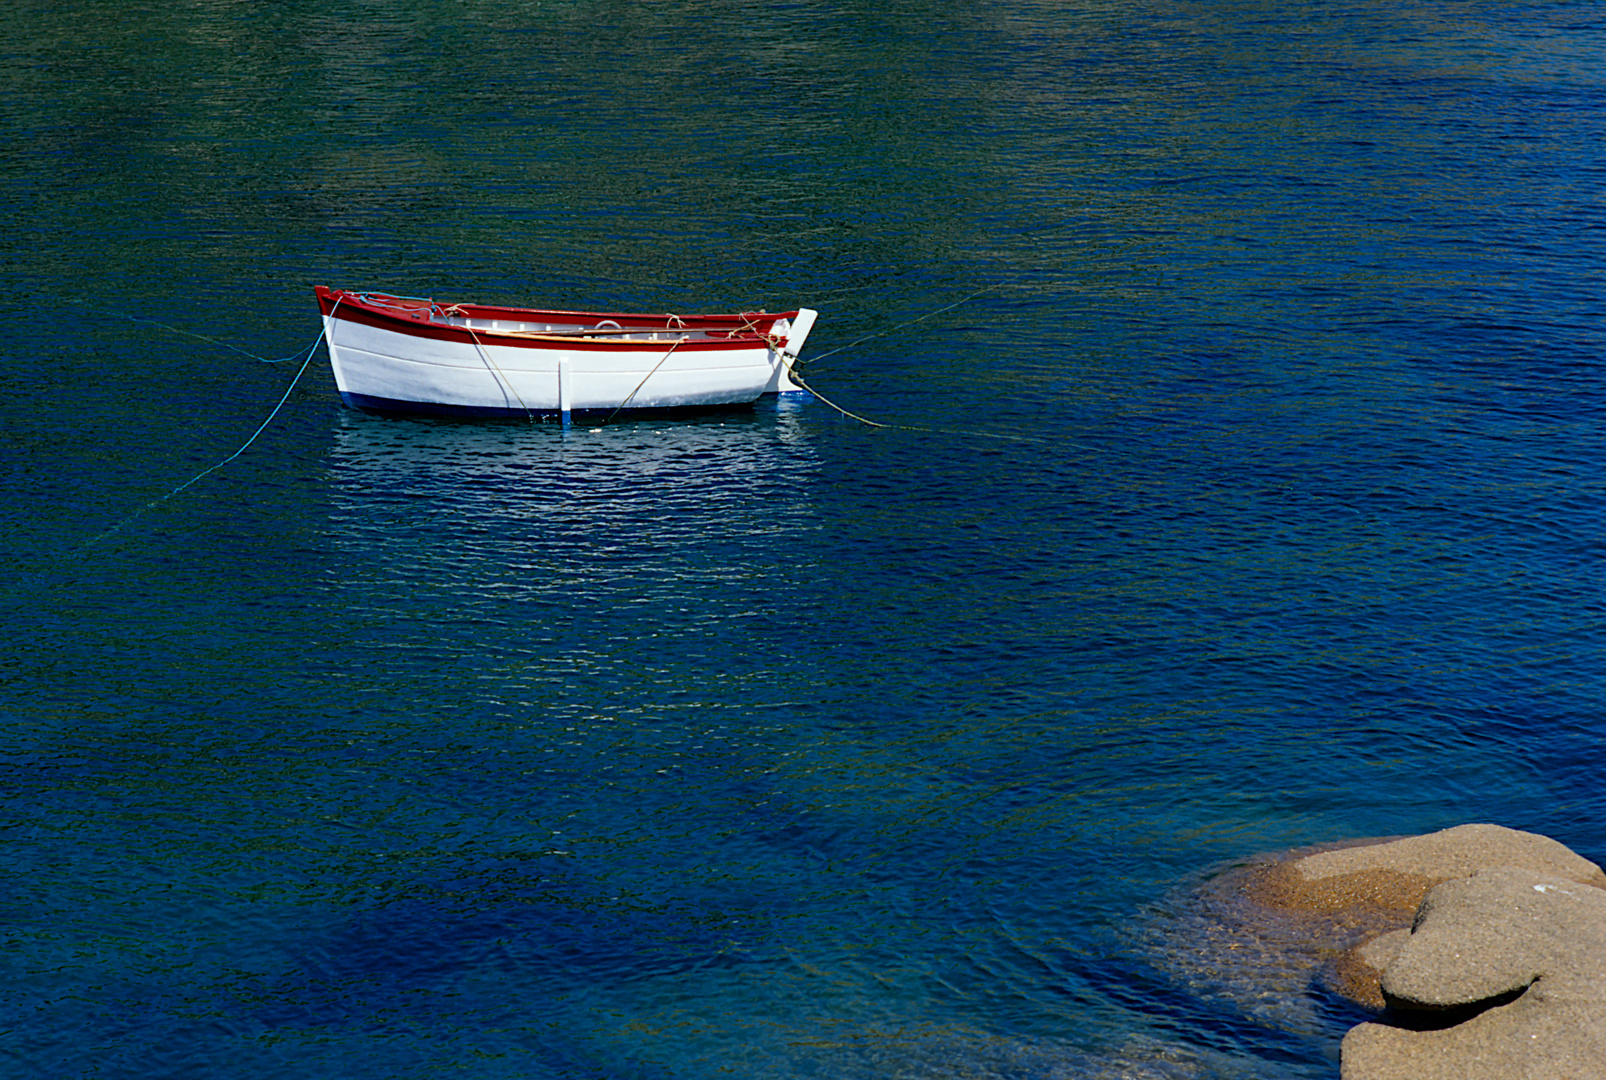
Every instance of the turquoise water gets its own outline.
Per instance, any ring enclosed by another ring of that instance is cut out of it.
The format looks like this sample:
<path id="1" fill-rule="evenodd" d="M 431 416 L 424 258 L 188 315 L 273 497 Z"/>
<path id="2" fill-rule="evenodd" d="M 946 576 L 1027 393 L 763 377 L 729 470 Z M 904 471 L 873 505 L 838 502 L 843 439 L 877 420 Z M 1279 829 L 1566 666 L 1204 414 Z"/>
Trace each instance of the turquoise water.
<path id="1" fill-rule="evenodd" d="M 1197 891 L 1220 868 L 1288 846 L 1497 820 L 1603 858 L 1602 349 L 1605 21 L 1586 3 L 781 5 L 464 3 L 77 5 L 0 13 L 5 350 L 0 368 L 0 695 L 5 861 L 0 1045 L 7 1075 L 133 1077 L 858 1078 L 1331 1078 L 1352 1011 L 1317 985 L 1222 970 Z M 819 307 L 803 376 L 874 429 L 817 402 L 604 426 L 395 422 L 342 409 L 320 353 L 265 432 L 235 461 L 172 493 L 241 447 L 290 387 L 318 331 L 313 283 L 466 300 L 647 310 Z"/>

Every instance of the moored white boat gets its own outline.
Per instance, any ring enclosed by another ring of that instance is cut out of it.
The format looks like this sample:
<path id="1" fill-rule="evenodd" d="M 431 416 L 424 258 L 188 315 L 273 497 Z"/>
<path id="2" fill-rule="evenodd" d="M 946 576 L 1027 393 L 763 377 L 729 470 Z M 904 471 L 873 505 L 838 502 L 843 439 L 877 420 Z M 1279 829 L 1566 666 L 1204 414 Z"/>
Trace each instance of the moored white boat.
<path id="1" fill-rule="evenodd" d="M 551 311 L 476 304 L 442 305 L 431 300 L 317 287 L 315 291 L 323 317 L 326 342 L 337 387 L 347 405 L 372 412 L 467 417 L 521 417 L 535 414 L 726 406 L 751 403 L 764 394 L 801 390 L 788 375 L 818 315 L 814 310 L 694 315 Z"/>

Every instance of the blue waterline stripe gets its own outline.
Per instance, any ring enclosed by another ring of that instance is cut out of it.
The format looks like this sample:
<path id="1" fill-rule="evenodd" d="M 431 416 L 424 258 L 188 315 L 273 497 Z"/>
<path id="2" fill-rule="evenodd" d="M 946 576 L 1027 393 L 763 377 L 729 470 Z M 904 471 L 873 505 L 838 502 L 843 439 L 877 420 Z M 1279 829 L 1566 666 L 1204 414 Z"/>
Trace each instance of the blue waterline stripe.
<path id="1" fill-rule="evenodd" d="M 378 397 L 341 391 L 340 396 L 346 405 L 360 411 L 384 416 L 444 419 L 486 419 L 527 420 L 533 417 L 556 418 L 562 414 L 556 409 L 477 406 L 422 402 Z M 609 410 L 605 408 L 572 410 L 572 415 L 605 417 L 641 414 L 666 415 L 732 411 L 752 408 L 753 402 L 716 405 L 694 405 L 674 407 L 649 406 Z"/>

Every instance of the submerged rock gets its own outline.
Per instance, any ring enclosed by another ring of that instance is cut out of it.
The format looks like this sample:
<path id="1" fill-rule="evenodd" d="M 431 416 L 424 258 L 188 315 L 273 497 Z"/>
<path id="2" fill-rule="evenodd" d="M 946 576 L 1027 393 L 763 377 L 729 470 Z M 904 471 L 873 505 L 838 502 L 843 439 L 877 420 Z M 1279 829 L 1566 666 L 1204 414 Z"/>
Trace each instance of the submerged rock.
<path id="1" fill-rule="evenodd" d="M 1385 1005 L 1380 974 L 1404 940 L 1404 933 L 1431 888 L 1498 867 L 1519 868 L 1606 889 L 1606 875 L 1601 868 L 1549 837 L 1489 824 L 1467 824 L 1430 834 L 1319 851 L 1266 867 L 1248 887 L 1256 900 L 1271 907 L 1326 914 L 1337 923 L 1367 927 L 1363 939 L 1353 943 L 1333 963 L 1329 980 L 1334 991 L 1370 1009 L 1381 1010 Z"/>

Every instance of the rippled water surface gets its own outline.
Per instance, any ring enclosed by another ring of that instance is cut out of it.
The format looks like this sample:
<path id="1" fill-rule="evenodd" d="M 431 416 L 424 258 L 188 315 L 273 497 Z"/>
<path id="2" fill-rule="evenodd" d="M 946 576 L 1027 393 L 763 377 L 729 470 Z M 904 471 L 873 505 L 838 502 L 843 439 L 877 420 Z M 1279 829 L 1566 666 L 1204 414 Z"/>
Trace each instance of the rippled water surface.
<path id="1" fill-rule="evenodd" d="M 1219 868 L 1293 845 L 1497 820 L 1605 857 L 1602 286 L 1606 283 L 1606 26 L 1597 5 L 1571 2 L 786 4 L 26 4 L 0 15 L 0 274 L 9 329 L 0 366 L 0 752 L 6 881 L 0 888 L 0 1051 L 14 1076 L 642 1078 L 1333 1078 L 1339 1039 L 1359 1015 L 1316 985 L 1224 960 L 1199 892 Z M 858 423 L 819 400 L 602 427 L 385 421 L 342 408 L 315 339 L 314 283 L 467 300 L 646 310 L 819 307 L 802 374 Z"/>

